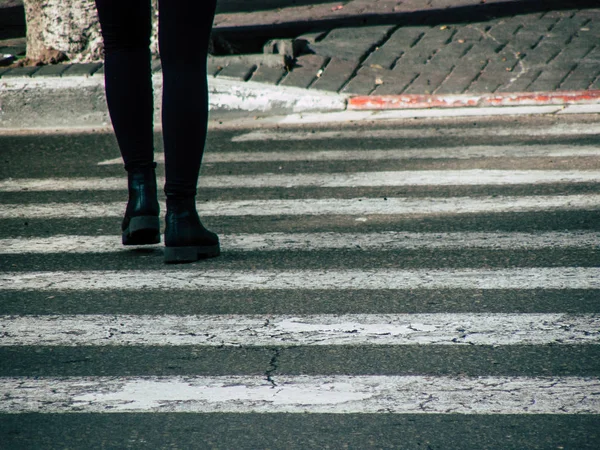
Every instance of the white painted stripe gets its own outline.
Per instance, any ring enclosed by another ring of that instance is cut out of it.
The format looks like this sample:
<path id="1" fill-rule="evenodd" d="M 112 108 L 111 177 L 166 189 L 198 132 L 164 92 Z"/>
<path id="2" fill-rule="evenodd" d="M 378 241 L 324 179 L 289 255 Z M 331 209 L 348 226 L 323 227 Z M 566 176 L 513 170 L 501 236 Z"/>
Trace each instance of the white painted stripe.
<path id="1" fill-rule="evenodd" d="M 346 187 L 446 186 L 499 185 L 520 185 L 535 184 L 600 182 L 600 171 L 522 170 L 475 170 L 443 170 L 328 173 L 289 174 L 265 173 L 258 175 L 230 175 L 201 177 L 199 186 L 203 188 L 258 188 L 281 187 L 287 188 L 304 187 L 321 187 L 325 188 Z M 0 181 L 0 192 L 39 191 L 110 190 L 127 190 L 126 177 L 117 178 L 57 178 L 35 179 L 13 179 Z M 158 178 L 159 184 L 164 184 L 164 178 Z"/>
<path id="2" fill-rule="evenodd" d="M 191 316 L 159 315 L 155 316 L 107 315 L 33 316 L 0 316 L 0 346 L 187 346 L 298 346 L 383 345 L 546 345 L 600 344 L 600 315 L 537 314 L 409 314 L 365 315 L 309 315 L 297 316 L 217 315 Z"/>
<path id="3" fill-rule="evenodd" d="M 0 290 L 81 290 L 85 291 L 108 290 L 278 290 L 302 289 L 309 290 L 450 289 L 600 289 L 600 267 L 559 267 L 555 268 L 474 269 L 450 269 L 390 270 L 380 269 L 356 270 L 248 271 L 206 270 L 108 271 L 0 272 Z"/>
<path id="4" fill-rule="evenodd" d="M 412 138 L 410 139 L 449 137 L 482 137 L 531 136 L 538 136 L 542 137 L 563 135 L 586 136 L 600 134 L 600 124 L 556 124 L 551 126 L 529 127 L 475 127 L 453 128 L 438 127 L 418 128 L 394 128 L 380 129 L 364 128 L 350 130 L 346 129 L 331 131 L 310 130 L 306 131 L 286 131 L 260 130 L 241 134 L 232 138 L 232 142 L 273 141 L 294 141 L 317 140 L 346 139 L 391 139 Z"/>
<path id="5" fill-rule="evenodd" d="M 434 249 L 482 249 L 505 250 L 577 249 L 591 249 L 600 247 L 600 233 L 573 230 L 569 232 L 523 233 L 510 232 L 504 233 L 465 232 L 447 233 L 427 233 L 389 232 L 356 234 L 352 233 L 277 233 L 220 235 L 222 250 L 227 252 L 266 251 L 312 251 L 336 249 L 350 249 L 360 251 L 380 251 Z M 45 238 L 26 238 L 0 239 L 0 254 L 13 254 L 92 253 L 129 252 L 130 248 L 122 246 L 120 235 L 89 236 L 75 235 L 58 235 Z M 161 249 L 161 245 L 143 247 Z"/>
<path id="6" fill-rule="evenodd" d="M 442 215 L 497 213 L 512 213 L 557 210 L 600 210 L 600 195 L 596 194 L 582 195 L 514 197 L 488 196 L 484 197 L 414 198 L 376 198 L 263 200 L 219 201 L 200 203 L 198 207 L 201 216 L 282 216 L 341 215 L 359 216 L 372 215 Z M 121 202 L 113 203 L 59 203 L 37 204 L 0 204 L 0 219 L 33 218 L 58 219 L 75 218 L 94 218 L 121 217 L 126 206 Z M 162 209 L 165 210 L 165 205 L 161 204 Z"/>
<path id="7" fill-rule="evenodd" d="M 347 122 L 357 122 L 406 119 L 413 118 L 430 118 L 461 117 L 474 116 L 479 118 L 485 116 L 503 116 L 545 114 L 561 113 L 566 106 L 560 105 L 546 105 L 544 106 L 505 106 L 483 107 L 441 108 L 387 110 L 374 110 L 368 111 L 354 110 L 326 113 L 311 113 L 291 114 L 276 122 L 280 124 L 316 124 Z M 591 107 L 579 113 L 591 113 L 600 112 L 600 105 L 583 105 Z"/>
<path id="8" fill-rule="evenodd" d="M 531 146 L 515 144 L 507 146 L 472 146 L 450 147 L 402 148 L 387 150 L 378 149 L 368 150 L 325 150 L 266 152 L 215 152 L 207 151 L 203 158 L 204 164 L 219 163 L 250 162 L 320 161 L 357 160 L 392 160 L 415 159 L 457 159 L 510 157 L 515 158 L 548 157 L 569 157 L 600 156 L 600 146 L 531 145 Z M 99 162 L 98 165 L 122 165 L 123 161 L 120 157 Z M 155 162 L 164 163 L 164 153 L 155 153 Z"/>
<path id="9" fill-rule="evenodd" d="M 330 413 L 339 414 L 362 413 L 429 414 L 600 414 L 600 379 L 572 377 L 477 377 L 391 376 L 272 376 L 274 384 L 262 377 L 244 376 L 201 377 L 197 376 L 147 377 L 0 378 L 0 413 L 8 414 L 29 413 L 148 413 L 165 412 L 208 413 Z"/>

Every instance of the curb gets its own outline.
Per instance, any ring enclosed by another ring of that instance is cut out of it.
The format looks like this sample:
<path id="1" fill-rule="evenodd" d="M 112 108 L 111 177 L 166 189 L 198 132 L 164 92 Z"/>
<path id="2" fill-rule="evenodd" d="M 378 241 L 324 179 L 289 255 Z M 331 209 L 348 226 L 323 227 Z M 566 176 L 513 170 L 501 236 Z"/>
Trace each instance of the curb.
<path id="1" fill-rule="evenodd" d="M 407 95 L 363 96 L 356 96 L 348 99 L 348 110 L 396 110 L 442 108 L 464 108 L 475 107 L 479 108 L 494 107 L 539 106 L 545 106 L 554 105 L 559 106 L 600 104 L 600 90 L 580 91 L 531 92 L 469 95 L 421 95 L 417 94 Z"/>
<path id="2" fill-rule="evenodd" d="M 73 128 L 107 127 L 111 124 L 106 102 L 104 87 L 104 78 L 98 75 L 86 77 L 55 77 L 33 78 L 26 77 L 0 79 L 0 129 Z M 319 91 L 310 91 L 300 88 L 279 86 L 275 87 L 267 84 L 215 78 L 209 78 L 210 108 L 211 120 L 246 117 L 250 115 L 258 116 L 341 111 L 347 108 L 347 96 L 339 94 Z M 153 76 L 155 107 L 155 124 L 159 124 L 162 93 L 162 75 L 158 73 Z"/>
<path id="3" fill-rule="evenodd" d="M 278 123 L 308 123 L 443 117 L 474 116 L 556 114 L 579 114 L 600 113 L 600 90 L 468 95 L 408 95 L 386 96 L 353 96 L 294 87 L 278 86 L 254 82 L 210 77 L 209 82 L 211 121 L 264 118 L 268 122 L 270 116 Z M 107 109 L 104 88 L 104 77 L 97 75 L 92 76 L 48 77 L 32 78 L 28 77 L 0 79 L 0 130 L 55 128 L 89 128 L 110 126 L 110 118 Z M 162 96 L 162 75 L 156 72 L 153 77 L 155 97 L 155 124 L 160 124 L 160 100 Z"/>

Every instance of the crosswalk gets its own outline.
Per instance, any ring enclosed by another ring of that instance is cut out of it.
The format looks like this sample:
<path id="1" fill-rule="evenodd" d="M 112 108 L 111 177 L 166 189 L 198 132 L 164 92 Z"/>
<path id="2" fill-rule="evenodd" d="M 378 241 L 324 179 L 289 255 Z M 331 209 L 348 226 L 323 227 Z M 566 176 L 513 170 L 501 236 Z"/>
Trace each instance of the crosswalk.
<path id="1" fill-rule="evenodd" d="M 197 203 L 202 217 L 222 237 L 222 257 L 175 268 L 162 266 L 162 247 L 122 248 L 118 233 L 126 187 L 114 145 L 78 161 L 61 161 L 65 171 L 33 165 L 30 173 L 0 179 L 0 417 L 2 438 L 13 448 L 86 448 L 66 428 L 77 427 L 109 448 L 595 448 L 600 430 L 600 279 L 600 151 L 598 126 L 570 122 L 526 129 L 503 122 L 473 129 L 452 126 L 415 130 L 408 124 L 366 128 L 214 131 L 210 139 Z M 207 423 L 201 445 L 183 429 L 157 436 L 155 417 L 164 422 L 198 420 Z M 279 439 L 263 440 L 270 426 L 288 427 Z M 9 156 L 21 148 L 2 135 Z"/>

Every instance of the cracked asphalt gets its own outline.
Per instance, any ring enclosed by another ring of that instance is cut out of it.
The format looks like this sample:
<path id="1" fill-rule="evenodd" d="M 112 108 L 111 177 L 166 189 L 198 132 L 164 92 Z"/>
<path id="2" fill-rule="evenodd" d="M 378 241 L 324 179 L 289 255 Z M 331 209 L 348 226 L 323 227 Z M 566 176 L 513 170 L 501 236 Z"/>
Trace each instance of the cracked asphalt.
<path id="1" fill-rule="evenodd" d="M 553 327 L 564 333 L 581 331 L 568 320 L 582 316 L 597 320 L 600 309 L 600 294 L 597 288 L 437 288 L 368 288 L 336 289 L 335 273 L 379 274 L 392 271 L 435 271 L 574 268 L 572 279 L 600 266 L 600 246 L 565 247 L 559 234 L 536 248 L 510 247 L 397 248 L 370 250 L 355 248 L 229 250 L 217 258 L 185 266 L 163 266 L 161 246 L 146 249 L 72 252 L 54 248 L 50 252 L 0 251 L 0 276 L 16 278 L 39 272 L 50 272 L 49 282 L 62 283 L 70 274 L 103 271 L 125 276 L 125 271 L 139 271 L 167 281 L 164 289 L 83 288 L 71 289 L 6 289 L 6 278 L 0 278 L 0 315 L 5 323 L 17 317 L 58 317 L 84 315 L 121 316 L 209 316 L 233 321 L 240 314 L 260 318 L 253 326 L 225 330 L 249 340 L 270 334 L 278 339 L 257 345 L 162 345 L 84 345 L 50 344 L 4 345 L 0 335 L 0 377 L 29 380 L 108 377 L 118 383 L 129 377 L 256 377 L 282 393 L 299 377 L 424 377 L 431 387 L 447 379 L 473 379 L 488 397 L 502 401 L 519 387 L 493 390 L 490 377 L 509 381 L 542 379 L 553 393 L 564 379 L 600 379 L 600 347 L 595 333 L 580 332 L 590 342 L 493 344 L 351 344 L 364 333 L 342 328 L 350 343 L 339 345 L 327 342 L 329 330 L 311 340 L 285 339 L 291 328 L 279 328 L 278 316 L 297 317 L 327 315 L 345 320 L 344 315 L 467 314 L 490 318 L 527 314 L 565 315 L 543 323 L 540 328 Z M 393 412 L 399 403 L 393 403 L 376 412 L 346 413 L 230 412 L 0 413 L 0 447 L 9 449 L 118 448 L 297 449 L 318 448 L 380 449 L 597 449 L 600 441 L 600 415 L 556 411 L 537 414 L 505 413 L 449 414 L 452 408 L 476 407 L 468 402 L 450 405 L 443 413 Z M 306 152 L 348 150 L 403 150 L 444 153 L 448 148 L 490 145 L 513 149 L 544 148 L 557 144 L 571 150 L 597 147 L 600 133 L 540 133 L 545 129 L 567 126 L 595 127 L 597 116 L 455 119 L 260 128 L 264 134 L 310 132 L 318 137 L 306 140 L 231 140 L 257 129 L 216 127 L 210 131 L 207 153 Z M 600 207 L 493 213 L 429 214 L 206 216 L 205 225 L 224 236 L 249 233 L 469 233 L 600 233 Z M 113 134 L 99 130 L 93 132 L 0 134 L 0 180 L 124 176 L 121 165 L 97 165 L 119 156 Z M 561 156 L 438 157 L 379 160 L 228 162 L 206 163 L 202 175 L 345 173 L 373 171 L 498 169 L 513 170 L 600 170 L 599 156 L 570 154 Z M 199 192 L 198 205 L 215 201 L 372 198 L 589 196 L 598 194 L 599 181 L 579 183 L 453 186 L 208 188 Z M 0 240 L 36 238 L 118 236 L 121 217 L 76 218 L 0 217 Z M 126 202 L 126 191 L 83 190 L 1 192 L 0 210 L 22 206 Z M 250 289 L 170 289 L 170 280 L 186 281 L 185 271 L 204 273 L 254 273 L 263 285 Z M 325 284 L 319 288 L 273 287 L 282 274 L 313 270 L 322 275 Z M 425 391 L 414 396 L 415 405 L 424 410 L 441 397 Z M 422 132 L 426 137 L 386 137 L 384 133 L 401 131 Z M 427 327 L 408 322 L 406 333 L 427 335 Z M 343 137 L 318 139 L 322 131 L 335 131 Z M 186 339 L 212 337 L 184 329 Z M 435 130 L 457 130 L 453 136 L 435 136 Z M 87 333 L 87 328 L 73 328 L 74 337 Z M 343 138 L 350 132 L 364 132 L 364 137 Z M 469 334 L 470 328 L 462 327 L 452 337 Z M 108 326 L 107 331 L 117 337 L 119 326 Z M 160 135 L 156 135 L 156 150 L 161 152 Z M 565 391 L 564 398 L 566 402 L 574 391 Z M 500 137 L 497 130 L 511 131 Z M 382 132 L 369 138 L 371 130 Z"/>

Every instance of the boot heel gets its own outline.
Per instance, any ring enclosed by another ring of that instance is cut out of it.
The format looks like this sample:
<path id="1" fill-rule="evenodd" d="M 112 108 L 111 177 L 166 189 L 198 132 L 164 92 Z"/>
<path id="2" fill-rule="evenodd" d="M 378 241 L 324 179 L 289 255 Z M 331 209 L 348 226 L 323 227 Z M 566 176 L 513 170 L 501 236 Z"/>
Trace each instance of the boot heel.
<path id="1" fill-rule="evenodd" d="M 179 263 L 194 262 L 201 259 L 219 256 L 220 252 L 220 246 L 218 245 L 204 246 L 195 246 L 173 247 L 165 247 L 164 260 L 165 263 Z"/>
<path id="2" fill-rule="evenodd" d="M 158 217 L 152 216 L 139 216 L 137 217 L 132 217 L 127 228 L 123 231 L 122 238 L 123 245 L 147 245 L 160 243 L 160 221 Z"/>

